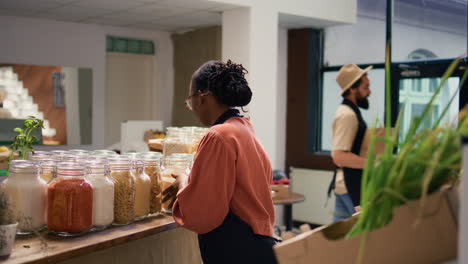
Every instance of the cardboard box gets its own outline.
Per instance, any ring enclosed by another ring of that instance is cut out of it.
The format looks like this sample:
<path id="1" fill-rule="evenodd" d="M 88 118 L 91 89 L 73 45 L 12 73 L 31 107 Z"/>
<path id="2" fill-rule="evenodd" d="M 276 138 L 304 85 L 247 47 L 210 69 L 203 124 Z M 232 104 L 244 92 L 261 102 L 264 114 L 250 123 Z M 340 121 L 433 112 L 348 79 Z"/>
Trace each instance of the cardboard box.
<path id="1" fill-rule="evenodd" d="M 364 264 L 407 264 L 439 263 L 456 258 L 457 254 L 457 217 L 456 192 L 452 190 L 443 190 L 428 196 L 423 211 L 423 216 L 416 226 L 416 222 L 420 207 L 420 201 L 412 201 L 400 207 L 394 209 L 393 220 L 386 226 L 369 233 L 363 260 Z M 316 229 L 299 235 L 291 239 L 276 245 L 274 248 L 277 259 L 280 264 L 295 263 L 300 264 L 311 263 L 330 264 L 357 263 L 358 252 L 360 247 L 361 235 L 348 239 L 343 238 L 356 222 L 359 215 L 359 212 L 350 219 Z"/>
<path id="2" fill-rule="evenodd" d="M 363 157 L 367 157 L 369 145 L 370 145 L 370 128 L 367 128 L 363 140 L 360 151 L 360 156 Z M 376 154 L 380 154 L 384 152 L 385 150 L 385 142 L 384 142 L 380 140 L 376 140 L 374 149 L 374 153 Z M 380 137 L 385 137 L 386 129 L 384 128 L 375 128 L 375 136 Z M 395 131 L 392 127 L 392 129 L 391 133 L 393 134 Z"/>

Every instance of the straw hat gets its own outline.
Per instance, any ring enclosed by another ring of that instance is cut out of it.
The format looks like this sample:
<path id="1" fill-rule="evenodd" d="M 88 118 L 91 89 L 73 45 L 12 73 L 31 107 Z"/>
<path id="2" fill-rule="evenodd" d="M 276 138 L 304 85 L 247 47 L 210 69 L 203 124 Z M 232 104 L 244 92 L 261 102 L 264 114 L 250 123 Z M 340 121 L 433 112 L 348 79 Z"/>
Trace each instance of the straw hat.
<path id="1" fill-rule="evenodd" d="M 374 66 L 370 66 L 364 69 L 364 70 L 354 64 L 345 64 L 340 70 L 336 79 L 337 82 L 341 88 L 340 95 L 341 95 L 347 91 L 351 86 L 373 67 Z"/>

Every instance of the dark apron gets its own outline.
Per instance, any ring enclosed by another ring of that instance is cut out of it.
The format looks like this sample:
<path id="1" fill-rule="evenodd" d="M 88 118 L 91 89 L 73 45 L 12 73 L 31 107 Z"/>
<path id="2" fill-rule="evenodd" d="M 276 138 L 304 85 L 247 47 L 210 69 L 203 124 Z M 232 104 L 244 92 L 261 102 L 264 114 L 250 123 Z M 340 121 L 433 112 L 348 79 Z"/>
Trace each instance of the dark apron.
<path id="1" fill-rule="evenodd" d="M 360 205 L 361 187 L 361 182 L 363 169 L 355 169 L 351 168 L 343 167 L 343 170 L 345 185 L 355 207 L 356 206 Z M 359 156 L 362 143 L 366 132 L 367 126 L 361 115 L 359 108 L 352 102 L 346 99 L 341 103 L 350 107 L 355 113 L 358 120 L 358 130 L 353 143 L 352 147 L 351 152 Z"/>
<path id="2" fill-rule="evenodd" d="M 204 264 L 272 264 L 277 263 L 274 256 L 273 247 L 277 241 L 272 237 L 254 234 L 250 226 L 230 211 L 224 221 L 219 227 L 205 234 L 198 235 L 199 247 Z"/>
<path id="3" fill-rule="evenodd" d="M 213 230 L 205 234 L 198 234 L 199 247 L 204 264 L 272 264 L 277 263 L 274 256 L 273 250 L 273 246 L 278 241 L 272 237 L 255 234 L 250 226 L 233 213 L 229 212 L 222 224 Z M 231 117 L 240 117 L 239 111 L 231 109 L 221 115 L 213 125 L 221 124 Z"/>

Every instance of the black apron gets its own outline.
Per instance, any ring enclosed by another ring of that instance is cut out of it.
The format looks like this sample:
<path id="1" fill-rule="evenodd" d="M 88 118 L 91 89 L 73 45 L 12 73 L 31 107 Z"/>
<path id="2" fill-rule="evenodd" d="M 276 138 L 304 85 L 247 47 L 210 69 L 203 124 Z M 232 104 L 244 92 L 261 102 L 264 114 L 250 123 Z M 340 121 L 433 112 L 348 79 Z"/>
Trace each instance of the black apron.
<path id="1" fill-rule="evenodd" d="M 230 211 L 225 218 L 222 224 L 213 230 L 205 234 L 199 234 L 198 237 L 200 251 L 204 264 L 270 264 L 277 263 L 274 256 L 273 250 L 273 246 L 278 241 L 272 237 L 255 234 L 250 226 Z M 230 109 L 222 114 L 213 125 L 221 124 L 232 117 L 241 117 L 238 110 L 234 109 Z"/>
<path id="2" fill-rule="evenodd" d="M 361 187 L 361 182 L 363 169 L 355 169 L 351 168 L 343 167 L 343 170 L 345 185 L 355 207 L 356 206 L 360 205 Z M 363 119 L 360 111 L 358 107 L 354 103 L 345 98 L 341 104 L 349 106 L 353 110 L 356 115 L 358 122 L 358 130 L 354 139 L 352 147 L 351 152 L 359 156 L 361 147 L 365 134 L 367 127 L 366 123 Z"/>

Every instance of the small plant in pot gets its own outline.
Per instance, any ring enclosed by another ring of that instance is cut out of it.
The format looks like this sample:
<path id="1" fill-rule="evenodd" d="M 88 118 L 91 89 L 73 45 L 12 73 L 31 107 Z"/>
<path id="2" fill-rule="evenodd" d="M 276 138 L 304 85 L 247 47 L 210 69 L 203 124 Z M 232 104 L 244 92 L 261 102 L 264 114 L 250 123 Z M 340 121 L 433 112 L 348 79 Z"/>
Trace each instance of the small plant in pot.
<path id="1" fill-rule="evenodd" d="M 18 223 L 14 221 L 14 219 L 10 205 L 8 197 L 2 188 L 0 188 L 0 259 L 8 258 L 10 254 L 15 240 L 15 236 Z"/>

